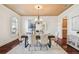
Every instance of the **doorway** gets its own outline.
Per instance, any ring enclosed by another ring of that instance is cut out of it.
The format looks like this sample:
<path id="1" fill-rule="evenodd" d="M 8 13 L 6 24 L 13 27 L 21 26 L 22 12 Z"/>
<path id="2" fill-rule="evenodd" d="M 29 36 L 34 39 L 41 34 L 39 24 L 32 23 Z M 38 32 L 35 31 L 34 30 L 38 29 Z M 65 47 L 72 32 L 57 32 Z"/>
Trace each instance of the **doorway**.
<path id="1" fill-rule="evenodd" d="M 66 46 L 67 44 L 67 17 L 65 17 L 64 19 L 63 17 L 62 26 L 62 40 L 61 41 L 63 46 Z"/>

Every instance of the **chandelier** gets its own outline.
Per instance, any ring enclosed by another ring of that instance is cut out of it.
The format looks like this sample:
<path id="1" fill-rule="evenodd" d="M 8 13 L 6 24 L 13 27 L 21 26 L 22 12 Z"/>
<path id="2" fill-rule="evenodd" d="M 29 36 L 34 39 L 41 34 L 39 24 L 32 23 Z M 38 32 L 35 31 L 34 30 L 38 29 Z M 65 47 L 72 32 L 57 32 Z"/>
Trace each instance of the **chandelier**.
<path id="1" fill-rule="evenodd" d="M 38 12 L 38 15 L 36 20 L 38 21 L 42 20 L 40 19 L 39 10 L 42 9 L 42 6 L 40 5 L 36 5 L 35 7 Z"/>

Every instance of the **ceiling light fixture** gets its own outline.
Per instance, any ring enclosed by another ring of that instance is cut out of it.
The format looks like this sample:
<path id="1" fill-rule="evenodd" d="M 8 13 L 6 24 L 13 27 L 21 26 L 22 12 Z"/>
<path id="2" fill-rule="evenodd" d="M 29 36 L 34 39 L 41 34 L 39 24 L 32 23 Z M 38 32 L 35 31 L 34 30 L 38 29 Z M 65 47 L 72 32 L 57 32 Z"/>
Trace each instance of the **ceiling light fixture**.
<path id="1" fill-rule="evenodd" d="M 38 9 L 42 9 L 42 6 L 40 5 L 36 5 L 35 7 L 38 11 Z"/>
<path id="2" fill-rule="evenodd" d="M 38 12 L 38 19 L 36 20 L 40 21 L 40 16 L 39 18 L 40 14 L 39 16 L 39 10 L 43 8 L 42 7 L 41 5 L 36 5 L 35 7 Z"/>

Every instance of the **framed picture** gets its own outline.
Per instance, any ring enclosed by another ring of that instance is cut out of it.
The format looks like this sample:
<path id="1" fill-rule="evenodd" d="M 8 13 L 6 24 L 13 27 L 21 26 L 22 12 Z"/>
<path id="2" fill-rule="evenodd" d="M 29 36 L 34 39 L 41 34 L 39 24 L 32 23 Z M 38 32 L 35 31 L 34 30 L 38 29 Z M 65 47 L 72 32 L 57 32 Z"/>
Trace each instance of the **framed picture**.
<path id="1" fill-rule="evenodd" d="M 12 35 L 17 34 L 18 28 L 18 19 L 15 17 L 11 17 L 10 22 L 10 31 Z"/>
<path id="2" fill-rule="evenodd" d="M 72 30 L 75 31 L 79 31 L 79 15 L 72 17 Z"/>

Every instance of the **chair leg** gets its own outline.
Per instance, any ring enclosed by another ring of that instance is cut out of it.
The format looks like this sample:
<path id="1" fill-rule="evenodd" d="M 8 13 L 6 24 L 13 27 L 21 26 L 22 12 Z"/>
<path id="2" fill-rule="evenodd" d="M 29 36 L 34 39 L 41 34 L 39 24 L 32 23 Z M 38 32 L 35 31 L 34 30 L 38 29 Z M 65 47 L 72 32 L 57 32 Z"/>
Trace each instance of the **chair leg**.
<path id="1" fill-rule="evenodd" d="M 48 45 L 46 45 L 46 49 L 48 50 Z"/>
<path id="2" fill-rule="evenodd" d="M 34 45 L 34 51 L 36 51 L 36 45 Z"/>
<path id="3" fill-rule="evenodd" d="M 42 50 L 42 44 L 40 44 L 40 50 Z"/>
<path id="4" fill-rule="evenodd" d="M 31 45 L 30 43 L 29 46 L 29 50 L 30 52 Z"/>

